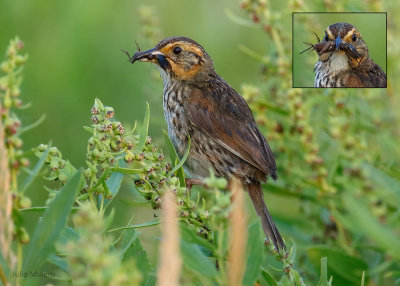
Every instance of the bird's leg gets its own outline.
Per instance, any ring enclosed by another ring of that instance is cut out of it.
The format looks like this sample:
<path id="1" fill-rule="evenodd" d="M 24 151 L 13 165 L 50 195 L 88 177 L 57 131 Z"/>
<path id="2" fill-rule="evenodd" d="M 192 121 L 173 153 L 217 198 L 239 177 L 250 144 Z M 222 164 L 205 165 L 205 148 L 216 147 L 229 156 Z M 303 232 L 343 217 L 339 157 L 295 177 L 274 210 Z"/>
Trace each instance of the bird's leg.
<path id="1" fill-rule="evenodd" d="M 201 179 L 189 178 L 185 178 L 185 182 L 187 189 L 189 193 L 190 196 L 191 194 L 191 189 L 193 185 L 200 185 L 206 188 L 207 188 L 207 186 Z"/>
<path id="2" fill-rule="evenodd" d="M 207 187 L 205 183 L 200 179 L 190 178 L 185 178 L 185 182 L 186 186 L 190 192 L 190 189 L 191 191 L 192 186 L 196 185 L 200 185 L 204 187 Z"/>

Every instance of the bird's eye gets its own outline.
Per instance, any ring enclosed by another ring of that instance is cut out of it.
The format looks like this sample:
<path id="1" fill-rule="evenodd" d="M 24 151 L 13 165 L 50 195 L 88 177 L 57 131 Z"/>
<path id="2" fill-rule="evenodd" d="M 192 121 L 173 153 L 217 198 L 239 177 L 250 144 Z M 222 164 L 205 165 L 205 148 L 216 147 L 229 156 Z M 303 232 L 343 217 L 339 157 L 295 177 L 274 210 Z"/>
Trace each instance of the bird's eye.
<path id="1" fill-rule="evenodd" d="M 352 36 L 352 38 L 353 42 L 357 40 L 357 35 L 354 33 Z"/>
<path id="2" fill-rule="evenodd" d="M 176 46 L 175 48 L 174 46 L 173 52 L 176 56 L 177 55 L 181 53 L 182 52 L 182 48 L 178 46 Z"/>

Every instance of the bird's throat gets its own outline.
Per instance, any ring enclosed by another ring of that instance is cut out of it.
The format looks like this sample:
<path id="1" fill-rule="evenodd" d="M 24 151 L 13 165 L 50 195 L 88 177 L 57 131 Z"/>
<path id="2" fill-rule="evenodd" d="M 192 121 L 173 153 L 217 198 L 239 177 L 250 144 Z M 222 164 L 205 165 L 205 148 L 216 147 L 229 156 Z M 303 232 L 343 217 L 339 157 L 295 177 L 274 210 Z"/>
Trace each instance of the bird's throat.
<path id="1" fill-rule="evenodd" d="M 337 72 L 349 69 L 350 67 L 346 53 L 343 51 L 333 52 L 332 54 L 328 60 L 328 68 L 333 72 Z"/>

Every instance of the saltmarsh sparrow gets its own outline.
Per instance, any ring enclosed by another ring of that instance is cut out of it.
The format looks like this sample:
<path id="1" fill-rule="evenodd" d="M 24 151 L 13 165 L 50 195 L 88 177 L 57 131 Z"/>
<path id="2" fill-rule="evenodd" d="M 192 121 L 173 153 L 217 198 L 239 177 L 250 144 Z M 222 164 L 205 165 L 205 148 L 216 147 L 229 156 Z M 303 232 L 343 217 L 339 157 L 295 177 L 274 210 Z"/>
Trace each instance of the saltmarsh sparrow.
<path id="1" fill-rule="evenodd" d="M 378 65 L 370 58 L 368 48 L 357 28 L 351 24 L 345 23 L 335 23 L 326 28 L 324 39 L 318 43 L 310 46 L 317 52 L 319 59 L 314 68 L 315 74 L 314 87 L 379 87 L 384 88 L 387 86 L 386 75 L 380 66 Z"/>
<path id="2" fill-rule="evenodd" d="M 188 144 L 188 135 L 191 140 L 189 155 L 184 165 L 184 169 L 193 180 L 201 180 L 209 176 L 211 169 L 218 177 L 224 177 L 229 180 L 233 177 L 237 177 L 248 191 L 256 211 L 262 222 L 262 226 L 267 238 L 271 239 L 277 249 L 285 249 L 285 244 L 266 207 L 260 182 L 265 181 L 268 176 L 277 179 L 276 166 L 273 154 L 265 138 L 257 127 L 251 111 L 244 99 L 226 82 L 215 72 L 212 59 L 206 52 L 203 47 L 193 40 L 185 37 L 172 37 L 163 40 L 157 44 L 155 48 L 145 51 L 139 51 L 129 58 L 131 63 L 138 61 L 155 63 L 159 69 L 164 84 L 163 99 L 164 114 L 168 127 L 168 134 L 179 156 L 183 156 Z"/>

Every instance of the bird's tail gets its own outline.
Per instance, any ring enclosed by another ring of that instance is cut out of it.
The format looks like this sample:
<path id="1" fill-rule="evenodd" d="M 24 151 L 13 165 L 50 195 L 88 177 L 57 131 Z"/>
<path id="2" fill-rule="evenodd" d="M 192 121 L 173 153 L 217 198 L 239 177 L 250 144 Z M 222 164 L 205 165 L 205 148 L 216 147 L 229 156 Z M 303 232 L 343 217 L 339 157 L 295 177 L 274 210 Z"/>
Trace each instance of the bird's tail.
<path id="1" fill-rule="evenodd" d="M 261 219 L 262 225 L 263 230 L 268 239 L 272 240 L 275 247 L 278 251 L 282 249 L 286 252 L 286 247 L 282 238 L 274 222 L 273 221 L 271 216 L 264 201 L 263 191 L 260 184 L 254 184 L 254 183 L 247 186 L 248 190 L 250 196 L 255 209 L 257 213 Z"/>

